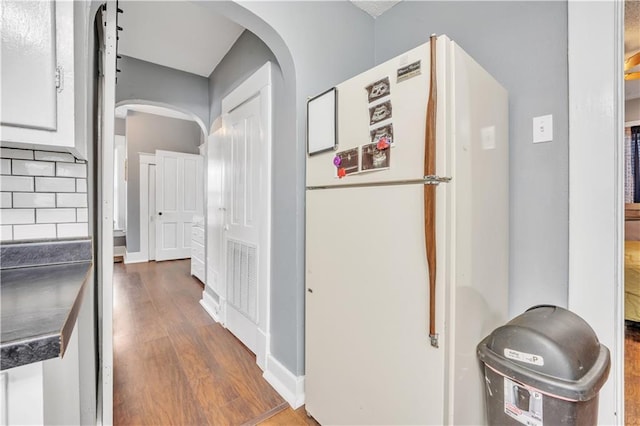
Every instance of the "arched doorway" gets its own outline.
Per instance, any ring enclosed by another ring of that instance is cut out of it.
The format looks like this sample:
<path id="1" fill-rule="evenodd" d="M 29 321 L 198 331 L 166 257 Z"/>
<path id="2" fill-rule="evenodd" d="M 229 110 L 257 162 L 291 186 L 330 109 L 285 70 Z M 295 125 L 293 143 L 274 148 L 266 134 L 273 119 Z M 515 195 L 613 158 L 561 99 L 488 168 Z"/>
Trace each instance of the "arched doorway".
<path id="1" fill-rule="evenodd" d="M 283 124 L 280 149 L 288 152 L 283 160 L 288 161 L 293 160 L 299 162 L 302 149 L 297 147 L 295 103 L 295 75 L 292 56 L 283 40 L 276 31 L 252 12 L 234 3 L 209 2 L 206 6 L 231 19 L 258 35 L 272 50 L 277 57 L 281 67 L 283 80 L 282 96 L 289 106 L 278 113 Z M 112 369 L 113 369 L 111 324 L 112 320 L 111 306 L 113 269 L 110 263 L 113 257 L 113 252 L 105 247 L 99 261 L 102 301 L 102 333 L 101 370 L 102 384 L 101 389 L 102 417 L 103 423 L 112 423 L 113 397 Z M 112 175 L 107 170 L 113 170 L 113 139 L 114 121 L 109 117 L 109 111 L 115 109 L 115 79 L 106 71 L 104 84 L 102 144 L 98 158 L 102 171 L 102 194 L 98 204 L 100 210 L 98 216 L 103 219 L 100 235 L 103 242 L 113 239 L 112 231 L 105 224 L 112 222 L 112 213 L 110 209 L 113 193 L 110 187 Z M 296 275 L 302 276 L 302 266 L 303 262 L 302 241 L 303 218 L 300 214 L 289 226 L 296 235 L 295 241 L 282 244 L 275 242 L 273 246 L 280 246 L 282 250 L 275 249 L 275 253 L 284 252 L 280 257 L 286 257 L 288 252 L 295 254 L 297 260 L 294 266 Z M 302 371 L 303 348 L 302 321 L 295 330 L 286 329 L 281 332 L 278 341 L 293 339 L 293 354 L 284 353 L 286 357 L 297 358 L 297 362 L 286 370 L 299 375 Z M 115 66 L 115 23 L 116 11 L 110 9 L 115 4 L 109 3 L 106 12 L 106 37 L 105 70 Z M 304 195 L 304 179 L 300 177 L 293 182 L 289 181 L 285 186 L 283 197 L 290 196 L 299 203 Z M 300 314 L 303 310 L 303 289 L 301 284 L 295 302 L 286 308 L 287 316 L 300 318 Z M 285 205 L 274 206 L 274 217 L 279 216 L 278 211 L 291 210 Z M 278 180 L 288 180 L 289 176 L 282 176 L 277 173 L 270 185 L 274 187 Z M 195 120 L 206 135 L 206 126 L 203 120 Z M 126 100 L 131 103 L 150 104 L 147 100 Z M 287 273 L 290 273 L 291 265 L 286 265 Z M 273 260 L 282 264 L 282 258 Z M 184 114 L 189 111 L 178 110 Z M 299 393 L 304 392 L 299 386 Z M 167 106 L 156 104 L 151 106 Z"/>

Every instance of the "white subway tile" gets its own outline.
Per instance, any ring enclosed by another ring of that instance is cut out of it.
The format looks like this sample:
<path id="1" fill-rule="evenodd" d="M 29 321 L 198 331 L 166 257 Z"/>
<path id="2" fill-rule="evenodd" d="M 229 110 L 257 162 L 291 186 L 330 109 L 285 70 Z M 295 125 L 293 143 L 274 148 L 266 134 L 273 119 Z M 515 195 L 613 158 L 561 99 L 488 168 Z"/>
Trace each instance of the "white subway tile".
<path id="1" fill-rule="evenodd" d="M 13 236 L 12 225 L 0 225 L 0 241 L 9 241 L 13 239 Z"/>
<path id="2" fill-rule="evenodd" d="M 71 162 L 71 163 L 75 162 L 75 157 L 71 154 L 67 153 L 55 152 L 39 151 L 35 151 L 35 159 L 38 160 L 59 161 L 66 162 Z"/>
<path id="3" fill-rule="evenodd" d="M 75 192 L 76 188 L 75 179 L 73 178 L 40 177 L 35 177 L 35 188 L 37 192 Z"/>
<path id="4" fill-rule="evenodd" d="M 4 225 L 17 224 L 31 224 L 35 223 L 35 216 L 34 209 L 0 209 L 0 223 Z"/>
<path id="5" fill-rule="evenodd" d="M 34 191 L 34 177 L 12 176 L 2 176 L 0 179 L 0 191 Z"/>
<path id="6" fill-rule="evenodd" d="M 86 169 L 87 168 L 86 164 L 72 163 L 56 163 L 56 176 L 73 177 L 79 177 L 83 178 L 87 176 Z"/>
<path id="7" fill-rule="evenodd" d="M 55 194 L 51 193 L 39 193 L 35 192 L 31 193 L 21 193 L 17 192 L 13 194 L 13 208 L 47 207 L 55 207 Z"/>
<path id="8" fill-rule="evenodd" d="M 1 160 L 0 158 L 0 174 L 5 175 L 11 175 L 11 160 L 2 158 Z"/>
<path id="9" fill-rule="evenodd" d="M 57 193 L 57 207 L 87 207 L 87 194 L 83 193 Z"/>
<path id="10" fill-rule="evenodd" d="M 0 148 L 0 157 L 5 158 L 12 158 L 32 160 L 34 159 L 33 152 L 32 150 L 17 149 L 5 148 Z"/>
<path id="11" fill-rule="evenodd" d="M 56 224 L 35 224 L 33 225 L 13 225 L 13 234 L 14 240 L 36 240 L 56 238 Z"/>
<path id="12" fill-rule="evenodd" d="M 0 208 L 11 208 L 12 206 L 12 193 L 10 192 L 2 192 L 0 198 Z"/>
<path id="13" fill-rule="evenodd" d="M 77 212 L 76 222 L 88 222 L 88 208 L 79 208 L 78 207 Z"/>
<path id="14" fill-rule="evenodd" d="M 75 209 L 71 208 L 62 208 L 58 209 L 36 209 L 36 223 L 69 223 L 76 222 L 76 213 Z"/>
<path id="15" fill-rule="evenodd" d="M 12 174 L 15 175 L 44 176 L 55 176 L 55 163 L 51 162 L 32 161 L 26 160 L 21 160 L 13 159 L 12 162 Z"/>
<path id="16" fill-rule="evenodd" d="M 87 179 L 76 179 L 76 192 L 82 193 L 86 193 L 87 191 Z"/>
<path id="17" fill-rule="evenodd" d="M 88 236 L 88 223 L 71 223 L 69 224 L 57 224 L 57 234 L 58 238 L 81 237 Z"/>

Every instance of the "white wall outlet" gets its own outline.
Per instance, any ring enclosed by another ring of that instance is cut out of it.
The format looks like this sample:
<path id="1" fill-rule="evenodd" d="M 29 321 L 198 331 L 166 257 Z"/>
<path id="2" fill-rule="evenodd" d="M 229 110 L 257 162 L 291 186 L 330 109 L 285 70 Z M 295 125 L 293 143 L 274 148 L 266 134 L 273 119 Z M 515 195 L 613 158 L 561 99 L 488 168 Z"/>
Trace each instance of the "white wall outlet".
<path id="1" fill-rule="evenodd" d="M 553 139 L 553 120 L 552 115 L 547 115 L 543 116 L 533 117 L 533 143 L 551 142 Z"/>

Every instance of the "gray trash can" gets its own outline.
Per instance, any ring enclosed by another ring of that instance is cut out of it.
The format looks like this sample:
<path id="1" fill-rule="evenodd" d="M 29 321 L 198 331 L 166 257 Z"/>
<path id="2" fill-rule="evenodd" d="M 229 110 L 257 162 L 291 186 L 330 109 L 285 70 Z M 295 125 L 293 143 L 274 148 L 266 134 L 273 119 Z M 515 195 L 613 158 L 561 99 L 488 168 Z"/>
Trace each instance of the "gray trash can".
<path id="1" fill-rule="evenodd" d="M 516 425 L 523 424 L 531 426 L 552 425 L 597 425 L 598 393 L 607 379 L 610 367 L 609 350 L 599 342 L 593 330 L 582 318 L 563 308 L 552 306 L 536 306 L 495 330 L 478 345 L 477 354 L 484 367 L 487 419 L 489 425 Z"/>

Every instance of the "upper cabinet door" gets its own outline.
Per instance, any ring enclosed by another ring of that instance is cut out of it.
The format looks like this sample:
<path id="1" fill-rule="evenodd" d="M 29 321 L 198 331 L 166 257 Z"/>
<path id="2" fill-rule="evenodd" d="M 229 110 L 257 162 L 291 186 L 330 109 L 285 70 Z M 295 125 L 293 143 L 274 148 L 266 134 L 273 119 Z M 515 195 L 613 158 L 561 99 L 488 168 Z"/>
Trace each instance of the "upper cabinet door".
<path id="1" fill-rule="evenodd" d="M 41 1 L 3 0 L 0 6 L 1 61 L 0 82 L 2 89 L 0 117 L 0 139 L 4 146 L 48 149 L 56 151 L 69 151 L 82 158 L 82 152 L 77 151 L 74 129 L 74 1 Z"/>
<path id="2" fill-rule="evenodd" d="M 40 1 L 3 1 L 0 26 L 2 65 L 1 82 L 3 94 L 1 103 L 2 109 L 1 121 L 3 125 L 25 127 L 54 131 L 57 129 L 56 44 L 55 21 L 55 3 Z"/>

